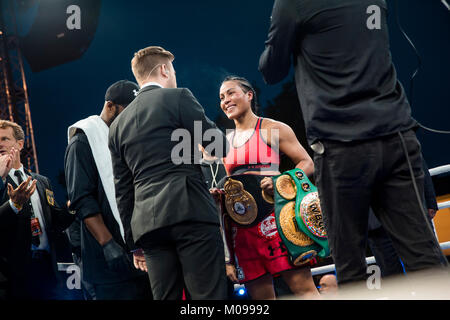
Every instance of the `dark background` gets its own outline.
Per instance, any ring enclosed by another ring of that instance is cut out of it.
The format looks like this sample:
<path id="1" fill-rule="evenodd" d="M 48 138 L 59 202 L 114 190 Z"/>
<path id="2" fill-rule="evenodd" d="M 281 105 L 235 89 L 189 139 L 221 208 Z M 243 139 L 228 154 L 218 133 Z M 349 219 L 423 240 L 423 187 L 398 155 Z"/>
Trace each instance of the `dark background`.
<path id="1" fill-rule="evenodd" d="M 222 79 L 229 74 L 244 76 L 258 89 L 262 115 L 273 117 L 288 122 L 297 132 L 299 138 L 303 137 L 301 116 L 292 82 L 293 72 L 281 84 L 274 86 L 265 85 L 257 69 L 259 57 L 264 48 L 273 0 L 234 0 L 222 1 L 202 0 L 130 1 L 102 0 L 96 35 L 82 58 L 41 72 L 33 73 L 26 62 L 25 69 L 40 172 L 52 179 L 58 203 L 65 202 L 65 190 L 58 182 L 58 178 L 64 167 L 64 153 L 67 142 L 67 127 L 77 121 L 91 115 L 100 113 L 104 102 L 104 93 L 109 85 L 120 79 L 134 80 L 129 63 L 135 51 L 150 45 L 159 45 L 172 52 L 176 58 L 174 63 L 179 87 L 188 87 L 204 107 L 208 116 L 221 124 L 218 93 Z M 443 130 L 450 130 L 450 13 L 439 0 L 398 0 L 400 19 L 404 28 L 415 44 L 422 58 L 422 67 L 414 83 L 413 117 L 426 126 Z M 389 22 L 392 53 L 399 77 L 408 93 L 410 84 L 409 79 L 417 65 L 417 58 L 395 23 L 392 1 L 387 0 L 390 10 Z M 418 136 L 422 144 L 424 156 L 430 168 L 450 163 L 450 136 L 425 132 L 420 129 Z M 26 28 L 27 21 L 22 19 L 21 24 L 23 33 Z M 38 46 L 35 50 L 52 50 Z"/>

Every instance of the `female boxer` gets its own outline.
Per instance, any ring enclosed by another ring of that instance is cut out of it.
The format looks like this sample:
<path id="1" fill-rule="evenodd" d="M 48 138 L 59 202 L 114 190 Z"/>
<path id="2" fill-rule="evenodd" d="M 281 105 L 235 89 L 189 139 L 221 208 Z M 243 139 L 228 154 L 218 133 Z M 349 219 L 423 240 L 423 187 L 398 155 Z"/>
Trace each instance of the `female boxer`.
<path id="1" fill-rule="evenodd" d="M 220 107 L 229 119 L 234 120 L 235 128 L 227 137 L 230 144 L 229 152 L 223 160 L 228 176 L 233 179 L 239 179 L 247 184 L 246 189 L 259 190 L 252 193 L 256 200 L 261 193 L 262 188 L 267 195 L 273 195 L 273 184 L 271 178 L 261 178 L 267 176 L 279 175 L 280 154 L 283 153 L 308 175 L 312 175 L 314 169 L 312 159 L 298 141 L 292 129 L 284 123 L 270 119 L 258 117 L 254 111 L 256 107 L 256 94 L 250 83 L 246 79 L 239 77 L 226 77 L 220 88 Z M 275 299 L 273 276 L 281 275 L 295 295 L 305 298 L 318 298 L 318 293 L 312 278 L 309 265 L 299 268 L 290 263 L 286 249 L 277 231 L 273 206 L 262 215 L 260 211 L 255 225 L 246 226 L 231 220 L 231 227 L 227 235 L 227 242 L 232 255 L 236 257 L 234 264 L 227 264 L 226 268 L 228 277 L 234 282 L 244 283 L 252 299 Z M 258 203 L 258 211 L 267 206 L 267 202 Z M 218 190 L 212 190 L 213 195 L 217 195 Z M 248 183 L 253 184 L 252 188 L 248 188 Z M 236 213 L 240 210 L 237 206 Z"/>

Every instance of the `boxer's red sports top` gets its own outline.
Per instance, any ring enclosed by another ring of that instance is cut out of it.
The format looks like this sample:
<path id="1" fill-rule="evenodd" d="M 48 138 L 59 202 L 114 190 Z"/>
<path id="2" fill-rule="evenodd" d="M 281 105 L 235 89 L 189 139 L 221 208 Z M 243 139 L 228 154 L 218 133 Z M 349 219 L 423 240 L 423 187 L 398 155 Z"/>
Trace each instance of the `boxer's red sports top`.
<path id="1" fill-rule="evenodd" d="M 267 144 L 262 137 L 261 132 L 261 126 L 263 119 L 259 117 L 253 133 L 246 143 L 236 148 L 234 146 L 234 140 L 235 132 L 233 132 L 230 142 L 230 147 L 226 157 L 224 159 L 224 165 L 229 175 L 241 174 L 247 171 L 279 171 L 280 155 L 278 151 Z"/>

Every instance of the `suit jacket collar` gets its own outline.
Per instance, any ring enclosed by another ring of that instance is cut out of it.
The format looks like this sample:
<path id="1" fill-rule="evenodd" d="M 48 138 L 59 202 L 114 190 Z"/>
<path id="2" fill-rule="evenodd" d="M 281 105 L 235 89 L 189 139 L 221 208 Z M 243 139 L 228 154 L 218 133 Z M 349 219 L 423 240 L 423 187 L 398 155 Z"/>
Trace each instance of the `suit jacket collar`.
<path id="1" fill-rule="evenodd" d="M 14 188 L 17 188 L 18 186 L 12 177 L 13 176 L 15 171 L 20 170 L 25 176 L 22 177 L 23 181 L 25 181 L 30 174 L 22 165 L 19 169 L 16 169 L 12 168 L 8 174 L 6 178 L 6 183 L 10 183 Z"/>
<path id="2" fill-rule="evenodd" d="M 17 187 L 16 183 L 14 183 L 14 179 L 11 177 L 14 175 L 15 171 L 19 171 L 26 176 L 22 176 L 22 180 L 23 178 L 24 182 L 29 174 L 28 171 L 26 171 L 22 164 L 21 167 L 18 169 L 16 169 L 12 168 L 9 172 L 7 176 L 13 183 L 12 185 L 16 187 L 15 188 Z"/>
<path id="3" fill-rule="evenodd" d="M 136 96 L 140 95 L 141 93 L 156 89 L 160 89 L 162 88 L 156 85 L 150 85 L 148 86 L 147 86 L 139 90 Z"/>
<path id="4" fill-rule="evenodd" d="M 17 184 L 14 181 L 9 174 L 6 177 L 5 185 L 7 186 L 8 183 L 12 185 L 14 189 L 17 188 Z M 8 195 L 5 191 L 5 197 L 8 197 Z"/>
<path id="5" fill-rule="evenodd" d="M 157 86 L 161 88 L 164 88 L 163 85 L 159 84 L 161 83 L 155 82 L 149 82 L 145 83 L 144 85 L 142 85 L 141 89 L 142 89 L 149 86 Z"/>

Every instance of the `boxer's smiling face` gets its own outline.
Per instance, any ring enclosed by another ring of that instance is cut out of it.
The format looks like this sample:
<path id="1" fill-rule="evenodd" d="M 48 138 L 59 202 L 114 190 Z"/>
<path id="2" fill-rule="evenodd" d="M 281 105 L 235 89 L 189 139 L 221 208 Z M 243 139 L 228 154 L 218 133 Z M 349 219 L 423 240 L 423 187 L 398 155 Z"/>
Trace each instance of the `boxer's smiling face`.
<path id="1" fill-rule="evenodd" d="M 220 101 L 220 105 L 222 110 L 226 115 L 230 119 L 235 119 L 239 117 L 243 114 L 251 109 L 251 101 L 253 97 L 253 92 L 249 91 L 245 93 L 236 81 L 226 81 L 221 86 L 219 95 Z"/>

